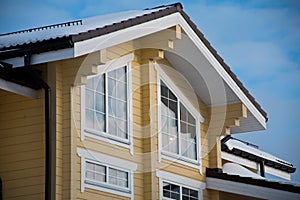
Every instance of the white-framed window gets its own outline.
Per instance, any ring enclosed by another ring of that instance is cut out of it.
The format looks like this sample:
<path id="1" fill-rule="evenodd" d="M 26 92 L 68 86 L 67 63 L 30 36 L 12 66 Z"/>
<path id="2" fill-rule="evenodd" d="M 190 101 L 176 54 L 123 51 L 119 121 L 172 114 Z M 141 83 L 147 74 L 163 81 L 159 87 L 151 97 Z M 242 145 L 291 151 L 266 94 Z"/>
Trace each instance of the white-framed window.
<path id="1" fill-rule="evenodd" d="M 106 155 L 99 153 L 91 151 L 85 149 L 77 148 L 77 152 L 81 159 L 81 192 L 84 192 L 86 188 L 97 190 L 110 193 L 127 197 L 133 199 L 134 195 L 134 177 L 133 179 L 134 172 L 137 168 L 137 164 L 131 162 Z"/>
<path id="2" fill-rule="evenodd" d="M 160 195 L 159 195 L 161 200 L 168 200 L 172 199 L 181 200 L 202 200 L 203 198 L 202 190 L 205 189 L 205 184 L 199 181 L 185 177 L 170 173 L 165 171 L 159 170 L 157 170 L 156 175 L 159 179 L 159 189 Z"/>
<path id="3" fill-rule="evenodd" d="M 176 86 L 173 82 L 161 68 L 158 64 L 156 64 L 158 89 L 158 112 L 159 144 L 159 162 L 162 158 L 167 159 L 199 169 L 200 173 L 202 173 L 201 158 L 200 127 L 200 122 L 203 122 L 203 118 L 200 114 Z"/>
<path id="4" fill-rule="evenodd" d="M 87 77 L 87 83 L 81 87 L 81 124 L 82 130 L 81 139 L 84 140 L 85 136 L 101 140 L 107 141 L 114 144 L 125 147 L 130 148 L 130 151 L 133 155 L 132 138 L 132 128 L 131 117 L 132 113 L 131 98 L 131 62 L 133 59 L 133 54 L 129 54 L 129 55 L 113 60 L 103 65 L 98 66 L 98 73 L 99 74 Z"/>

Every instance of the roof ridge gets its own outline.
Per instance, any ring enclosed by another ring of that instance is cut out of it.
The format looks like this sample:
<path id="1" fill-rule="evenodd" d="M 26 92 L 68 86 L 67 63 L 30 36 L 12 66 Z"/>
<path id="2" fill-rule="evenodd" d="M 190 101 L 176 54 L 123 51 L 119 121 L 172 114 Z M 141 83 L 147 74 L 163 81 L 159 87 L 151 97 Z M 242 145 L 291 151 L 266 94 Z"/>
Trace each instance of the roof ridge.
<path id="1" fill-rule="evenodd" d="M 143 9 L 145 10 L 149 10 L 161 8 L 168 7 L 177 7 L 181 9 L 183 9 L 183 7 L 181 3 L 180 2 L 176 2 L 176 3 L 166 5 L 162 5 L 150 8 Z"/>
<path id="2" fill-rule="evenodd" d="M 76 20 L 72 21 L 66 22 L 54 24 L 43 26 L 38 27 L 34 28 L 26 29 L 18 31 L 12 32 L 1 34 L 0 35 L 1 36 L 17 34 L 29 32 L 38 31 L 43 30 L 56 28 L 69 26 L 82 25 L 82 20 Z"/>

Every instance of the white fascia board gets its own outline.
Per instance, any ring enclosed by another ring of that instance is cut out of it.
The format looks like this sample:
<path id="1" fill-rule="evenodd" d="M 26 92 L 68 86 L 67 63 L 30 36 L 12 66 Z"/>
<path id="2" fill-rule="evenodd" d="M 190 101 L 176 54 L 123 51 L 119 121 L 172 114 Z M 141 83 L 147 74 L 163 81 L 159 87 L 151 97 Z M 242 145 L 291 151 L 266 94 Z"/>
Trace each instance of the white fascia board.
<path id="1" fill-rule="evenodd" d="M 197 47 L 207 59 L 215 69 L 222 78 L 234 92 L 238 97 L 246 106 L 264 128 L 265 130 L 266 128 L 266 121 L 262 114 L 258 111 L 258 110 L 244 93 L 239 87 L 237 84 L 230 76 L 223 67 L 217 60 L 214 56 L 201 40 L 185 20 L 180 14 L 179 19 L 179 24 L 180 24 L 182 28 Z"/>
<path id="2" fill-rule="evenodd" d="M 132 40 L 154 33 L 171 27 L 177 25 L 180 15 L 179 13 L 175 13 L 170 15 L 153 20 L 137 25 L 124 29 L 107 34 L 97 37 L 74 43 L 74 55 L 75 57 L 83 55 L 103 49 L 112 46 Z"/>
<path id="3" fill-rule="evenodd" d="M 38 90 L 35 90 L 31 88 L 24 86 L 8 81 L 4 80 L 5 79 L 0 79 L 0 89 L 2 89 L 8 91 L 24 96 L 34 99 L 36 99 L 38 96 Z"/>
<path id="4" fill-rule="evenodd" d="M 217 178 L 207 177 L 206 180 L 206 188 L 226 192 L 236 194 L 253 197 L 258 198 L 266 199 L 279 200 L 283 199 L 296 200 L 300 198 L 300 194 L 295 193 L 276 189 L 265 187 L 259 186 L 243 183 L 226 180 L 219 179 Z"/>
<path id="5" fill-rule="evenodd" d="M 229 153 L 221 151 L 221 158 L 225 160 L 239 164 L 252 169 L 259 170 L 259 164 L 255 162 Z M 288 180 L 291 180 L 291 175 L 288 173 L 268 166 L 265 166 L 265 172 L 272 175 Z"/>
<path id="6" fill-rule="evenodd" d="M 32 65 L 50 62 L 67 59 L 75 57 L 74 56 L 74 49 L 72 48 L 68 48 L 66 49 L 62 49 L 54 51 L 45 52 L 31 55 L 31 62 L 30 64 Z M 14 68 L 17 67 L 23 67 L 24 65 L 24 57 L 14 57 L 16 58 L 12 58 L 4 60 L 3 61 L 7 63 L 12 64 Z"/>
<path id="7" fill-rule="evenodd" d="M 232 154 L 225 152 L 222 151 L 221 154 L 221 158 L 225 160 L 230 161 L 235 163 L 240 164 L 246 167 L 257 170 L 259 169 L 258 166 L 258 164 L 256 162 L 252 161 L 249 160 L 241 157 L 236 156 Z"/>

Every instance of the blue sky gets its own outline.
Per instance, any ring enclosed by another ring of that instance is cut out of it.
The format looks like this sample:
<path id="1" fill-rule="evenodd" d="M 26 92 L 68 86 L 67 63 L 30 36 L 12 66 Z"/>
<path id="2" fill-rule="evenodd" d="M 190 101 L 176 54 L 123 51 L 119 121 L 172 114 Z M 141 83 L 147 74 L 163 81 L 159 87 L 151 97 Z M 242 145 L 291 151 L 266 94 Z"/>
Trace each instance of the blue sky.
<path id="1" fill-rule="evenodd" d="M 269 118 L 268 129 L 264 131 L 235 135 L 239 138 L 257 144 L 260 148 L 292 163 L 298 168 L 291 180 L 300 182 L 300 102 L 300 2 L 296 0 L 284 0 L 280 1 L 272 0 L 251 0 L 247 1 L 239 0 L 230 0 L 226 1 L 212 0 L 208 1 L 182 0 L 184 10 L 190 17 L 239 78 L 250 92 L 267 112 Z M 102 0 L 47 0 L 43 1 L 33 0 L 0 0 L 0 33 L 8 32 L 87 17 L 126 10 L 150 8 L 160 5 L 173 3 L 176 1 L 143 0 L 122 0 L 109 2 Z"/>

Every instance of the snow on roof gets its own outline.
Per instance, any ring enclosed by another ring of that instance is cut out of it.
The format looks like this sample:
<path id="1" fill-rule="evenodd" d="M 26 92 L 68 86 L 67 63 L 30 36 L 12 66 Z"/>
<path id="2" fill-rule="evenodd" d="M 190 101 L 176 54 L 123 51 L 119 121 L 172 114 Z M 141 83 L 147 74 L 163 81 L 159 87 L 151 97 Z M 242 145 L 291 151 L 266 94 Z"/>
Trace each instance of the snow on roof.
<path id="1" fill-rule="evenodd" d="M 242 177 L 250 177 L 256 179 L 264 179 L 264 178 L 255 173 L 240 165 L 235 163 L 225 163 L 222 168 L 224 174 L 225 173 L 231 175 L 238 175 Z"/>
<path id="2" fill-rule="evenodd" d="M 229 139 L 229 140 L 225 142 L 226 147 L 227 146 L 229 150 L 233 150 L 233 148 L 241 150 L 252 154 L 265 159 L 268 160 L 285 165 L 290 166 L 292 166 L 292 164 L 288 162 L 278 158 L 277 157 L 265 152 L 260 150 L 257 148 L 253 147 L 253 146 L 239 140 L 232 138 Z"/>
<path id="3" fill-rule="evenodd" d="M 33 43 L 46 40 L 60 38 L 85 32 L 99 28 L 109 25 L 127 20 L 162 10 L 167 8 L 170 6 L 163 6 L 161 7 L 152 9 L 140 10 L 134 10 L 116 13 L 98 16 L 83 19 L 59 24 L 36 28 L 26 30 L 12 33 L 4 34 L 0 35 L 0 48 L 8 47 L 13 46 L 25 44 Z"/>

